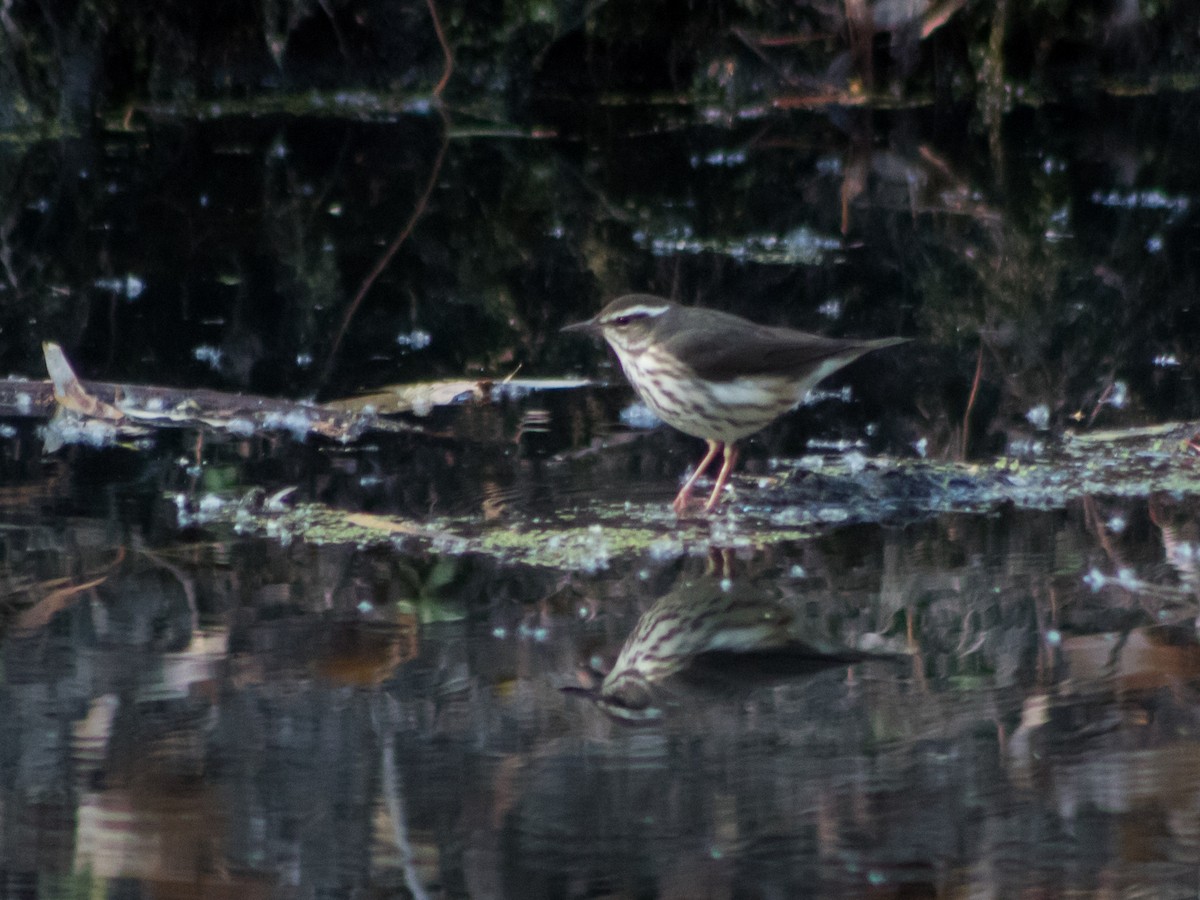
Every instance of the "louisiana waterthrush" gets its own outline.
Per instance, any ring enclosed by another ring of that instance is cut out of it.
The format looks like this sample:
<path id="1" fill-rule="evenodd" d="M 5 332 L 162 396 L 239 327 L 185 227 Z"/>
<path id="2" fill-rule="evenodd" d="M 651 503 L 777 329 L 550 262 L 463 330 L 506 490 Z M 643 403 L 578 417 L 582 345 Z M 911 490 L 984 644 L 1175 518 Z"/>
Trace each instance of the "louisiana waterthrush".
<path id="1" fill-rule="evenodd" d="M 761 325 L 725 312 L 685 306 L 655 295 L 633 294 L 617 298 L 593 318 L 565 327 L 563 331 L 601 335 L 615 352 L 626 375 L 641 399 L 658 417 L 676 429 L 707 441 L 708 451 L 672 503 L 678 515 L 686 509 L 693 486 L 716 457 L 723 452 L 723 464 L 704 510 L 709 512 L 717 503 L 738 457 L 736 441 L 762 429 L 785 412 L 799 404 L 818 382 L 866 353 L 905 342 L 905 337 L 872 340 L 832 339 L 787 328 Z"/>
<path id="2" fill-rule="evenodd" d="M 589 672 L 580 675 L 592 682 L 589 686 L 563 686 L 564 693 L 584 695 L 615 720 L 634 724 L 662 718 L 666 705 L 694 691 L 709 697 L 725 691 L 812 675 L 830 667 L 874 660 L 895 660 L 904 658 L 884 651 L 870 653 L 833 645 L 806 632 L 808 623 L 796 616 L 796 609 L 762 583 L 707 575 L 700 578 L 684 578 L 640 616 L 607 673 Z"/>

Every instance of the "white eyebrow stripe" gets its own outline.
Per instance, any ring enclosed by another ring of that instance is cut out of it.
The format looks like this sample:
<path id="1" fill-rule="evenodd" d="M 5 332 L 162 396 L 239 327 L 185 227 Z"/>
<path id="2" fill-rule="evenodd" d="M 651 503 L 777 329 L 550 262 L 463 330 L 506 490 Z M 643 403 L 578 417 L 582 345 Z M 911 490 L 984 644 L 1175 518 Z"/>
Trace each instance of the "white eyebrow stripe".
<path id="1" fill-rule="evenodd" d="M 605 317 L 602 321 L 607 322 L 622 318 L 643 316 L 650 317 L 656 317 L 665 313 L 670 309 L 666 306 L 656 306 L 636 305 L 616 311 Z"/>

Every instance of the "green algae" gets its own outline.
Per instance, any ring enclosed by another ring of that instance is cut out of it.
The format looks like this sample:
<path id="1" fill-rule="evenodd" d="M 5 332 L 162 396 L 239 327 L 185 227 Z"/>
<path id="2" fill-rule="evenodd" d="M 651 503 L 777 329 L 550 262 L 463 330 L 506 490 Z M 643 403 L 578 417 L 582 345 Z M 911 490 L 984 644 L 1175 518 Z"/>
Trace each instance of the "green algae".
<path id="1" fill-rule="evenodd" d="M 1002 457 L 981 463 L 866 457 L 854 452 L 779 462 L 772 478 L 737 477 L 732 495 L 714 515 L 676 518 L 666 503 L 565 499 L 553 516 L 528 517 L 514 510 L 493 521 L 474 515 L 436 517 L 420 521 L 350 513 L 312 502 L 285 508 L 252 508 L 248 503 L 210 502 L 200 524 L 288 542 L 298 540 L 315 544 L 396 545 L 452 556 L 478 554 L 506 563 L 568 571 L 594 572 L 637 559 L 662 560 L 706 554 L 714 550 L 752 551 L 803 540 L 850 524 L 915 521 L 946 513 L 985 513 L 1006 505 L 1047 511 L 1088 496 L 1143 497 L 1164 493 L 1177 497 L 1200 495 L 1200 461 L 1188 443 L 1200 426 L 1183 423 L 1146 429 L 1064 437 L 1036 458 Z"/>

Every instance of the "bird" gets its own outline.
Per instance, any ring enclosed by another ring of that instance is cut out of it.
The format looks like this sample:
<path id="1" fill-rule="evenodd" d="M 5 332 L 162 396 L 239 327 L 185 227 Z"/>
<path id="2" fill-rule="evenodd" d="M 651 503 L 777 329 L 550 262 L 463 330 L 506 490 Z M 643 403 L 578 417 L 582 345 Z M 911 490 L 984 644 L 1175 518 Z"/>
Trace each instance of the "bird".
<path id="1" fill-rule="evenodd" d="M 714 510 L 738 458 L 737 441 L 760 430 L 800 403 L 818 382 L 867 353 L 904 343 L 908 338 L 891 337 L 872 340 L 834 339 L 782 327 L 762 325 L 724 311 L 688 306 L 655 295 L 640 293 L 618 297 L 592 318 L 566 326 L 562 331 L 603 337 L 615 353 L 626 376 L 642 401 L 664 422 L 687 434 L 707 441 L 707 452 L 672 502 L 677 516 L 685 514 L 694 485 L 720 453 L 723 463 L 703 511 Z"/>
<path id="2" fill-rule="evenodd" d="M 682 579 L 640 616 L 607 673 L 589 673 L 602 680 L 587 687 L 571 685 L 559 687 L 563 693 L 584 696 L 615 720 L 631 725 L 661 720 L 668 707 L 692 699 L 703 701 L 769 684 L 810 676 L 829 668 L 863 662 L 908 660 L 905 654 L 862 651 L 816 639 L 793 606 L 758 583 L 707 576 Z"/>

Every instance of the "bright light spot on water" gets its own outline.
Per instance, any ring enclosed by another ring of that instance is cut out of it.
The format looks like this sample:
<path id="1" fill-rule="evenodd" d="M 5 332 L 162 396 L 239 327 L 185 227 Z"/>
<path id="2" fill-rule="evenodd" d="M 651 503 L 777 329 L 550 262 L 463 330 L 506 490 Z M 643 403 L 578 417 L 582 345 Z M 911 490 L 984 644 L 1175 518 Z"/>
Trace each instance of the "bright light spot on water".
<path id="1" fill-rule="evenodd" d="M 654 255 L 673 255 L 679 253 L 719 253 L 738 260 L 746 260 L 771 264 L 817 264 L 829 253 L 839 250 L 842 246 L 840 238 L 822 235 L 802 226 L 784 234 L 772 233 L 748 235 L 733 241 L 710 238 L 694 237 L 689 229 L 683 226 L 663 229 L 656 235 L 639 230 L 632 234 L 635 243 L 648 248 Z"/>
<path id="2" fill-rule="evenodd" d="M 1061 644 L 1062 638 L 1061 632 L 1055 629 L 1047 630 L 1045 637 L 1047 643 L 1051 646 L 1057 646 Z"/>
<path id="3" fill-rule="evenodd" d="M 676 559 L 683 553 L 682 543 L 677 539 L 670 536 L 663 536 L 654 540 L 649 546 L 649 553 L 652 560 L 660 562 Z"/>
<path id="4" fill-rule="evenodd" d="M 1041 440 L 1021 438 L 1016 438 L 1009 441 L 1006 452 L 1009 456 L 1027 458 L 1040 456 L 1045 450 L 1045 443 Z"/>
<path id="5" fill-rule="evenodd" d="M 285 413 L 271 412 L 263 416 L 262 425 L 265 429 L 289 431 L 295 437 L 302 440 L 306 437 L 311 427 L 312 418 L 307 412 L 297 410 Z"/>
<path id="6" fill-rule="evenodd" d="M 928 449 L 928 439 L 923 437 L 912 445 L 919 457 L 923 459 L 926 458 Z"/>
<path id="7" fill-rule="evenodd" d="M 864 471 L 867 466 L 867 458 L 860 452 L 854 450 L 843 455 L 842 458 L 850 475 L 857 475 Z"/>
<path id="8" fill-rule="evenodd" d="M 1107 583 L 1107 577 L 1101 572 L 1097 568 L 1093 568 L 1084 578 L 1084 583 L 1088 585 L 1094 592 L 1099 590 Z"/>
<path id="9" fill-rule="evenodd" d="M 1134 209 L 1162 209 L 1172 214 L 1167 221 L 1173 220 L 1187 211 L 1190 206 L 1189 198 L 1181 196 L 1171 196 L 1160 190 L 1146 190 L 1123 193 L 1112 191 L 1105 193 L 1097 191 L 1092 194 L 1091 199 L 1096 205 Z"/>
<path id="10" fill-rule="evenodd" d="M 508 636 L 508 632 L 506 628 L 502 626 L 495 626 L 492 631 L 492 636 L 497 639 L 504 639 Z"/>
<path id="11" fill-rule="evenodd" d="M 1163 239 L 1161 235 L 1154 235 L 1147 239 L 1145 247 L 1148 253 L 1156 254 L 1162 251 L 1164 244 Z"/>
<path id="12" fill-rule="evenodd" d="M 1122 568 L 1118 570 L 1116 579 L 1121 586 L 1131 589 L 1139 587 L 1141 583 L 1132 569 L 1128 568 Z"/>
<path id="13" fill-rule="evenodd" d="M 1161 354 L 1154 357 L 1153 362 L 1154 366 L 1163 368 L 1174 367 L 1178 367 L 1180 364 L 1177 358 L 1174 354 Z"/>
<path id="14" fill-rule="evenodd" d="M 705 164 L 712 166 L 732 166 L 739 165 L 745 162 L 746 158 L 746 153 L 740 150 L 732 151 L 717 150 L 706 155 L 703 160 Z"/>
<path id="15" fill-rule="evenodd" d="M 364 615 L 370 613 L 374 610 L 374 606 L 368 601 L 364 600 L 357 605 L 356 609 Z"/>
<path id="16" fill-rule="evenodd" d="M 118 434 L 116 427 L 107 421 L 99 420 L 84 420 L 73 417 L 57 417 L 39 430 L 39 434 L 48 447 L 55 449 L 65 444 L 81 444 L 99 448 L 115 445 Z"/>
<path id="17" fill-rule="evenodd" d="M 416 350 L 424 349 L 430 345 L 432 341 L 432 337 L 428 332 L 421 329 L 414 329 L 413 331 L 398 335 L 396 339 L 397 344 L 405 349 Z"/>
<path id="18" fill-rule="evenodd" d="M 1106 522 L 1106 528 L 1111 532 L 1118 534 L 1124 531 L 1127 526 L 1126 520 L 1121 515 L 1114 515 Z"/>
<path id="19" fill-rule="evenodd" d="M 723 592 L 729 592 L 732 588 L 733 583 L 731 578 L 725 576 L 720 582 L 720 587 Z"/>
<path id="20" fill-rule="evenodd" d="M 833 400 L 848 403 L 853 399 L 852 389 L 848 384 L 834 390 L 829 390 L 818 387 L 811 389 L 803 400 L 802 405 L 813 405 L 828 400 Z"/>
<path id="21" fill-rule="evenodd" d="M 843 170 L 843 163 L 840 156 L 826 156 L 818 159 L 815 167 L 817 172 L 823 175 L 840 175 Z"/>
<path id="22" fill-rule="evenodd" d="M 791 578 L 798 579 L 804 578 L 806 574 L 804 567 L 798 564 L 794 564 L 789 571 L 789 575 Z"/>
<path id="23" fill-rule="evenodd" d="M 619 417 L 621 422 L 627 426 L 632 428 L 644 430 L 652 429 L 661 425 L 661 420 L 644 404 L 638 402 L 632 404 L 621 411 Z"/>
<path id="24" fill-rule="evenodd" d="M 122 278 L 101 278 L 93 281 L 93 286 L 99 289 L 108 291 L 123 296 L 128 300 L 134 300 L 142 294 L 145 288 L 145 283 L 139 276 L 128 274 Z"/>
<path id="25" fill-rule="evenodd" d="M 193 350 L 193 358 L 200 362 L 205 363 L 215 370 L 219 368 L 222 360 L 222 352 L 219 348 L 208 345 L 198 345 Z"/>
<path id="26" fill-rule="evenodd" d="M 580 549 L 577 561 L 579 568 L 588 573 L 594 573 L 607 568 L 609 564 L 610 551 L 603 529 L 598 523 L 589 527 Z"/>
<path id="27" fill-rule="evenodd" d="M 851 450 L 864 448 L 866 444 L 862 440 L 831 439 L 815 438 L 809 440 L 806 445 L 808 449 L 816 451 L 827 451 L 841 453 Z M 812 457 L 806 456 L 801 458 L 802 462 Z"/>
<path id="28" fill-rule="evenodd" d="M 822 303 L 818 308 L 819 313 L 829 319 L 835 320 L 841 317 L 843 310 L 843 304 L 841 300 L 837 298 L 832 298 Z"/>
<path id="29" fill-rule="evenodd" d="M 1049 405 L 1041 404 L 1029 409 L 1026 413 L 1026 418 L 1037 430 L 1045 430 L 1049 427 L 1050 415 Z"/>

